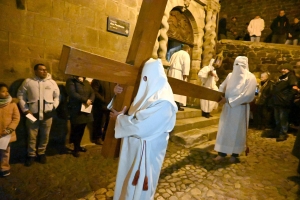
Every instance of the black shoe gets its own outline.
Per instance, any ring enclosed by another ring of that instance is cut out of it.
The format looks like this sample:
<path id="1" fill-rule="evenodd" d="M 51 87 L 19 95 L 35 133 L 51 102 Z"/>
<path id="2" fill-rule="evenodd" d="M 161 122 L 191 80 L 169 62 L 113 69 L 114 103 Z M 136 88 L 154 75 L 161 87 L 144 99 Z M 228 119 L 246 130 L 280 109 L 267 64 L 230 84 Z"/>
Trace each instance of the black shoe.
<path id="1" fill-rule="evenodd" d="M 73 153 L 72 153 L 74 157 L 79 157 L 80 156 L 79 151 L 73 151 Z"/>
<path id="2" fill-rule="evenodd" d="M 44 154 L 40 155 L 39 156 L 39 162 L 43 164 L 46 164 L 47 162 L 46 155 Z"/>
<path id="3" fill-rule="evenodd" d="M 88 150 L 84 147 L 80 147 L 79 150 L 81 152 L 86 152 Z"/>
<path id="4" fill-rule="evenodd" d="M 8 170 L 6 171 L 1 172 L 1 176 L 4 177 L 5 177 L 10 175 L 10 171 Z"/>
<path id="5" fill-rule="evenodd" d="M 278 139 L 277 137 L 276 140 L 278 142 L 279 142 L 287 140 L 287 136 L 285 135 L 279 135 Z"/>
<path id="6" fill-rule="evenodd" d="M 27 157 L 26 161 L 25 162 L 25 166 L 29 166 L 28 167 L 32 165 L 34 163 L 35 159 L 35 157 Z"/>
<path id="7" fill-rule="evenodd" d="M 178 111 L 184 111 L 184 108 L 180 107 L 179 109 L 178 107 Z"/>

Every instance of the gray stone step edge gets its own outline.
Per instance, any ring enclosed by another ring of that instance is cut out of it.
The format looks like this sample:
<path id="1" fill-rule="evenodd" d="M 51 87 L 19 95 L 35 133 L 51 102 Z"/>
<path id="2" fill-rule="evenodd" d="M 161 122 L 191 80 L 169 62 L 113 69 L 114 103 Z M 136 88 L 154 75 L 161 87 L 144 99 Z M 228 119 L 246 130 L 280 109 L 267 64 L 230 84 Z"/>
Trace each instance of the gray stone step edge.
<path id="1" fill-rule="evenodd" d="M 210 141 L 215 140 L 218 129 L 218 125 L 214 124 L 203 128 L 199 128 L 193 129 L 186 131 L 181 132 L 173 133 L 170 134 L 170 140 L 175 143 L 179 145 L 183 146 L 187 148 L 193 147 L 204 143 Z"/>

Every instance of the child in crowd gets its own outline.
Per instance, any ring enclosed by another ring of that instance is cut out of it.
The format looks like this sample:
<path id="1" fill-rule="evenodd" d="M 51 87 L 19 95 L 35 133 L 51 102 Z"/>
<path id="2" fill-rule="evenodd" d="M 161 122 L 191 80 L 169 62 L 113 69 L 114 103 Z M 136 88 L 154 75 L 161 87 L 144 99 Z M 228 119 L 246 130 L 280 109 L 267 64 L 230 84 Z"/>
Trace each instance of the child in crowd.
<path id="1" fill-rule="evenodd" d="M 5 177 L 6 176 L 10 175 L 10 167 L 9 163 L 10 151 L 10 142 L 12 142 L 16 141 L 16 135 L 15 130 L 20 120 L 20 114 L 17 105 L 12 100 L 12 98 L 8 92 L 8 87 L 5 83 L 0 83 L 0 139 L 0 143 L 4 143 L 5 138 L 3 137 L 9 137 L 8 135 L 10 135 L 9 143 L 6 148 L 4 147 L 0 147 L 0 168 L 1 176 Z"/>

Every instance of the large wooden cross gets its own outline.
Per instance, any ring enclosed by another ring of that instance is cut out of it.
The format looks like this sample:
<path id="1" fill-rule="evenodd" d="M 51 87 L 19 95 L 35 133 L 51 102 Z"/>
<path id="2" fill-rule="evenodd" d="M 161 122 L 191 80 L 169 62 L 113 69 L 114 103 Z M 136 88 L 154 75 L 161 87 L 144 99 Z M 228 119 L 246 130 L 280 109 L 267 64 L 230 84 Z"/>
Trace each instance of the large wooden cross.
<path id="1" fill-rule="evenodd" d="M 139 74 L 144 63 L 146 61 L 151 57 L 153 48 L 156 40 L 166 5 L 168 0 L 144 0 L 142 4 L 128 54 L 127 58 L 125 63 L 118 62 L 98 55 L 93 54 L 70 47 L 66 46 L 63 46 L 59 67 L 67 74 L 88 77 L 100 80 L 121 84 L 124 89 L 123 93 L 117 96 L 114 105 L 115 110 L 120 110 L 126 105 L 129 109 L 134 93 L 137 89 L 139 84 Z M 174 93 L 197 98 L 218 101 L 222 93 L 193 84 L 182 81 L 169 77 L 168 80 Z M 102 155 L 105 157 L 117 157 L 120 149 L 120 140 L 114 139 L 114 130 L 115 122 L 110 120 L 108 127 L 104 144 L 102 150 Z"/>

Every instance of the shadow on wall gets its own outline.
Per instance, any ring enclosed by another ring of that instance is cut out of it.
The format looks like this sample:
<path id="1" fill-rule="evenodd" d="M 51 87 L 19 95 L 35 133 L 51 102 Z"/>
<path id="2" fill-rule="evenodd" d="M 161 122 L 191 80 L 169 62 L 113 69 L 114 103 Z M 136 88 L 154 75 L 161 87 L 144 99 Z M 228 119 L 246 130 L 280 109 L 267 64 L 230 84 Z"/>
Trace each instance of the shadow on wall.
<path id="1" fill-rule="evenodd" d="M 66 137 L 69 131 L 68 126 L 67 102 L 67 96 L 65 88 L 63 85 L 58 85 L 61 93 L 60 100 L 60 104 L 57 110 L 58 114 L 53 117 L 53 121 L 50 134 L 49 141 L 47 148 L 47 155 L 49 156 L 58 154 L 65 153 L 65 149 Z M 27 153 L 27 142 L 28 136 L 26 128 L 26 118 L 18 106 L 19 110 L 21 114 L 21 118 L 18 126 L 16 130 L 17 140 L 16 142 L 11 143 L 11 157 L 10 159 L 11 163 L 21 163 L 25 162 L 25 160 Z M 18 79 L 11 84 L 9 88 L 9 92 L 12 97 L 16 99 L 18 89 L 21 85 L 24 79 Z"/>

